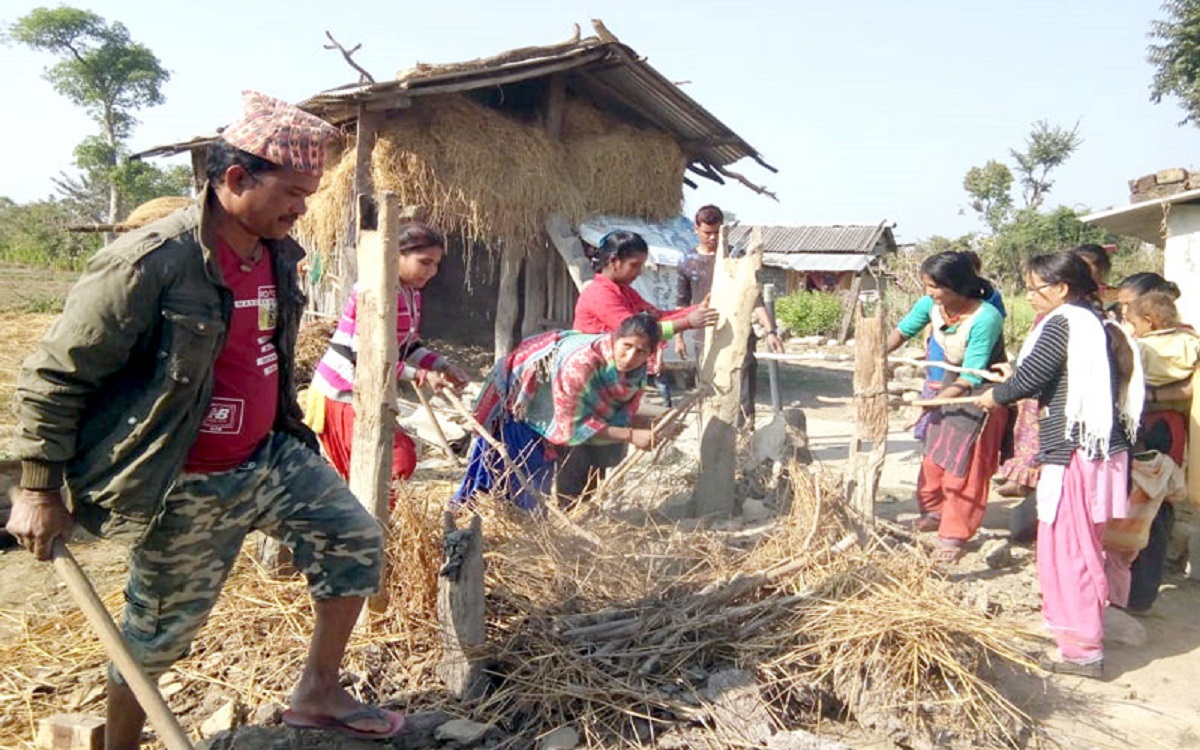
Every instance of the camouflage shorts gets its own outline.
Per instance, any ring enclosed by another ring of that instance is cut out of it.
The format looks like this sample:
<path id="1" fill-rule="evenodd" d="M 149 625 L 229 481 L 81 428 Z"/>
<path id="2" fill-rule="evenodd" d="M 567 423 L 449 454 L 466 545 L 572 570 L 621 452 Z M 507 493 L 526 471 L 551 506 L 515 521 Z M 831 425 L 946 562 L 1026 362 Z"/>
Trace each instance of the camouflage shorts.
<path id="1" fill-rule="evenodd" d="M 249 461 L 234 470 L 212 474 L 181 474 L 166 498 L 164 511 L 132 553 L 122 631 L 136 658 L 154 678 L 186 654 L 192 640 L 206 620 L 224 584 L 246 535 L 255 528 L 279 539 L 292 550 L 294 566 L 306 576 L 313 599 L 372 595 L 378 590 L 382 559 L 382 530 L 349 491 L 345 483 L 323 459 L 296 439 L 278 432 L 270 437 Z"/>

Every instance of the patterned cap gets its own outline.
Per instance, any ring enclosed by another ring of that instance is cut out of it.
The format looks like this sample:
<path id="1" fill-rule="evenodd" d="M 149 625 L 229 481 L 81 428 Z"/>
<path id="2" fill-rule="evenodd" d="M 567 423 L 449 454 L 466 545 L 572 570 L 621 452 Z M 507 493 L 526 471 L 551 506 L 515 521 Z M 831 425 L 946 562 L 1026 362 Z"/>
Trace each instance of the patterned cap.
<path id="1" fill-rule="evenodd" d="M 248 90 L 243 92 L 244 113 L 242 117 L 225 128 L 220 137 L 232 146 L 294 171 L 307 174 L 319 175 L 323 172 L 324 144 L 339 132 L 327 122 L 288 103 L 260 93 Z"/>

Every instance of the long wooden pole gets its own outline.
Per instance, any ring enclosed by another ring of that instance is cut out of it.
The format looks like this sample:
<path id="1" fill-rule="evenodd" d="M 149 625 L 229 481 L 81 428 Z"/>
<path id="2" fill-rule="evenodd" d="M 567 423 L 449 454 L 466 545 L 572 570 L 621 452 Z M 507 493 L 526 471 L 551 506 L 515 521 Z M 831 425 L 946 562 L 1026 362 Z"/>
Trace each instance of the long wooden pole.
<path id="1" fill-rule="evenodd" d="M 446 454 L 449 459 L 457 466 L 461 466 L 463 462 L 459 456 L 452 449 L 436 414 L 422 386 L 418 385 L 414 381 L 413 386 L 416 394 L 432 424 L 440 446 Z"/>
<path id="2" fill-rule="evenodd" d="M 154 683 L 134 658 L 115 623 L 71 552 L 61 540 L 56 540 L 53 545 L 51 556 L 55 570 L 86 617 L 104 648 L 145 712 L 150 723 L 168 750 L 194 750 L 186 734 Z"/>
<path id="3" fill-rule="evenodd" d="M 351 449 L 349 489 L 386 530 L 388 521 L 394 433 L 396 426 L 396 412 L 398 344 L 395 327 L 399 281 L 399 234 L 401 219 L 397 194 L 387 192 L 378 196 L 376 222 L 365 207 L 360 214 L 357 259 L 359 274 L 357 328 L 360 343 L 354 392 L 355 427 Z M 383 612 L 387 604 L 387 590 L 382 588 L 369 602 L 370 611 Z M 381 571 L 382 580 L 386 580 L 386 573 Z"/>

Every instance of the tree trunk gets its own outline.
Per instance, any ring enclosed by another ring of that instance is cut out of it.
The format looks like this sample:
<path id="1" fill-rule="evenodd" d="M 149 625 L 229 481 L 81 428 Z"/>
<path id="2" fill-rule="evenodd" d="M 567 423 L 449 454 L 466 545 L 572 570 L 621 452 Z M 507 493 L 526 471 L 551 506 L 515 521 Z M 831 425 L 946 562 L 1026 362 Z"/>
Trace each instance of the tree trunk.
<path id="1" fill-rule="evenodd" d="M 741 374 L 751 330 L 753 312 L 758 295 L 757 273 L 762 265 L 762 232 L 755 227 L 745 256 L 736 259 L 728 257 L 723 229 L 713 277 L 711 304 L 721 314 L 718 325 L 706 331 L 703 363 L 701 368 L 700 388 L 711 387 L 712 393 L 702 414 L 700 455 L 701 467 L 693 499 L 694 510 L 698 516 L 732 513 L 736 507 L 734 484 L 736 461 L 736 422 L 740 407 Z"/>
<path id="2" fill-rule="evenodd" d="M 437 610 L 443 657 L 436 670 L 449 691 L 460 700 L 469 700 L 479 695 L 485 685 L 482 661 L 477 652 L 486 642 L 485 621 L 486 612 L 482 528 L 481 516 L 472 516 L 469 528 L 456 529 L 452 514 L 446 512 L 443 543 L 446 553 L 442 573 L 438 579 Z"/>

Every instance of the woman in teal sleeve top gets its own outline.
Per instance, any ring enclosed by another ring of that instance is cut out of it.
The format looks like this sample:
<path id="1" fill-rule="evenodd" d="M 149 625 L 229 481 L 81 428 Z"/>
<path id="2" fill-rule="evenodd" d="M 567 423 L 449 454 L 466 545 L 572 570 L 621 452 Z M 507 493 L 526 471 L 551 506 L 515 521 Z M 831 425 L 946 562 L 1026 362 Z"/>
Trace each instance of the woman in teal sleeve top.
<path id="1" fill-rule="evenodd" d="M 918 478 L 917 497 L 921 515 L 914 525 L 920 530 L 937 530 L 941 544 L 934 557 L 950 563 L 962 556 L 965 544 L 980 527 L 986 508 L 990 480 L 1000 463 L 1000 451 L 1008 421 L 1007 409 L 982 410 L 970 405 L 940 407 L 931 415 L 925 438 L 925 453 Z M 927 294 L 919 300 L 889 336 L 888 347 L 891 352 L 932 323 L 934 338 L 944 352 L 944 362 L 982 371 L 1006 359 L 1003 341 L 1003 316 L 993 305 L 983 302 L 994 291 L 990 283 L 979 277 L 970 258 L 961 252 L 943 252 L 925 259 L 920 272 Z M 978 375 L 945 372 L 939 398 L 969 396 L 983 381 Z"/>

